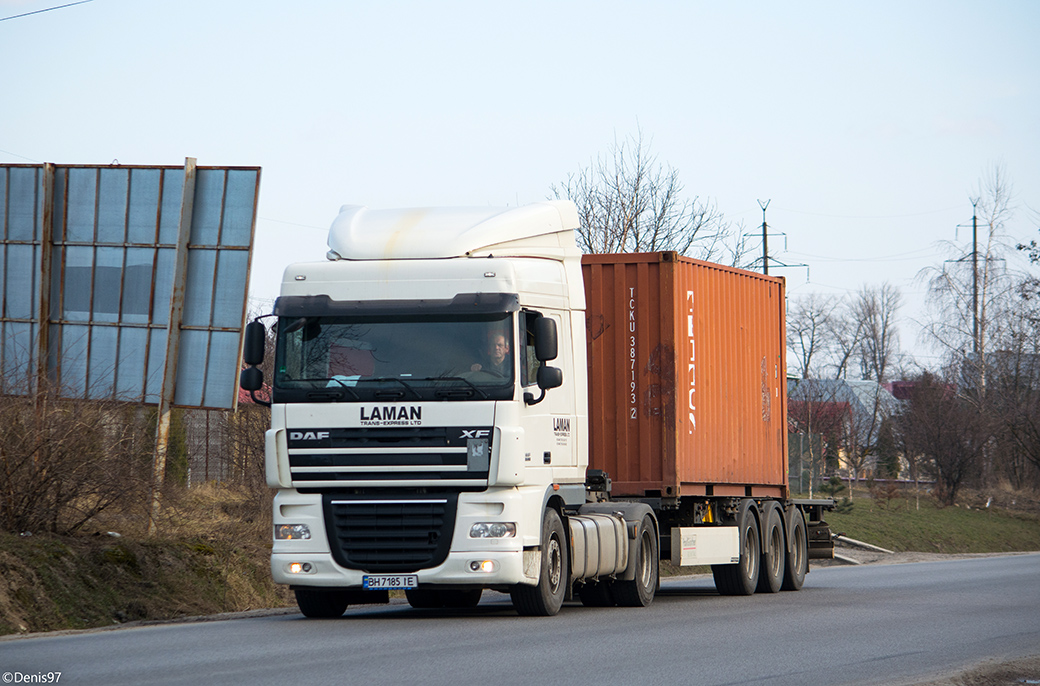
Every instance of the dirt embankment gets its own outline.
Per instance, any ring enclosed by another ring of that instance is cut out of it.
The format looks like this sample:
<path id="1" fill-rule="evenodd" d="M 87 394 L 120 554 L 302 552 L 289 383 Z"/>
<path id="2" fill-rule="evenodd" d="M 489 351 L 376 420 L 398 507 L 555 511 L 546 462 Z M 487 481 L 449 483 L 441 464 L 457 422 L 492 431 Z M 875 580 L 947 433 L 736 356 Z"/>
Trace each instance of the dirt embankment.
<path id="1" fill-rule="evenodd" d="M 1018 686 L 1022 684 L 1040 684 L 1040 655 L 1005 662 L 995 661 L 988 661 L 980 664 L 968 670 L 924 682 L 918 682 L 912 686 Z"/>
<path id="2" fill-rule="evenodd" d="M 270 534 L 269 504 L 245 493 L 225 488 L 203 487 L 167 500 L 156 535 L 148 535 L 141 517 L 111 516 L 92 534 L 58 536 L 36 532 L 0 533 L 0 635 L 101 627 L 138 620 L 163 620 L 291 605 L 291 592 L 272 583 L 269 566 Z"/>
<path id="3" fill-rule="evenodd" d="M 106 535 L 87 537 L 16 536 L 0 534 L 0 634 L 5 634 L 99 627 L 135 620 L 165 619 L 288 605 L 288 593 L 271 582 L 268 564 L 269 551 L 260 545 L 200 539 L 182 540 L 112 538 Z"/>

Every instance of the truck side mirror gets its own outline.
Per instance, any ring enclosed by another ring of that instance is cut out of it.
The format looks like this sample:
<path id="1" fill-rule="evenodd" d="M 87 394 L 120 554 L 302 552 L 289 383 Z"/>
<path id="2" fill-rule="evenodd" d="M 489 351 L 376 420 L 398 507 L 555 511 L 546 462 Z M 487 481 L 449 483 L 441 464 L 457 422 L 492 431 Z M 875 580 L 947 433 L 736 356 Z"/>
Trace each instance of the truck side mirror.
<path id="1" fill-rule="evenodd" d="M 527 392 L 523 394 L 524 401 L 526 405 L 532 405 L 540 403 L 545 397 L 547 389 L 555 388 L 561 386 L 563 381 L 563 374 L 561 369 L 544 365 L 538 369 L 537 378 L 537 384 L 541 391 L 541 393 L 538 398 L 534 397 L 533 393 Z"/>
<path id="2" fill-rule="evenodd" d="M 543 362 L 555 359 L 558 354 L 558 341 L 556 323 L 551 317 L 541 316 L 535 322 L 535 355 L 538 360 Z M 539 385 L 541 385 L 540 376 L 539 374 Z"/>
<path id="3" fill-rule="evenodd" d="M 250 366 L 242 370 L 240 374 L 240 387 L 247 391 L 253 392 L 261 389 L 263 385 L 263 374 L 261 370 L 254 366 Z"/>
<path id="4" fill-rule="evenodd" d="M 257 367 L 263 362 L 266 343 L 267 329 L 258 319 L 246 325 L 245 330 L 243 349 L 243 360 L 247 367 L 240 372 L 239 386 L 244 390 L 249 391 L 253 401 L 260 405 L 270 406 L 270 402 L 257 397 L 255 392 L 263 388 L 263 371 Z"/>
<path id="5" fill-rule="evenodd" d="M 263 362 L 266 342 L 266 328 L 262 322 L 255 320 L 246 325 L 245 330 L 243 353 L 243 359 L 246 364 L 252 366 L 260 365 Z"/>
<path id="6" fill-rule="evenodd" d="M 563 374 L 561 369 L 544 365 L 538 369 L 537 378 L 538 387 L 544 390 L 556 388 L 562 385 L 563 379 Z"/>

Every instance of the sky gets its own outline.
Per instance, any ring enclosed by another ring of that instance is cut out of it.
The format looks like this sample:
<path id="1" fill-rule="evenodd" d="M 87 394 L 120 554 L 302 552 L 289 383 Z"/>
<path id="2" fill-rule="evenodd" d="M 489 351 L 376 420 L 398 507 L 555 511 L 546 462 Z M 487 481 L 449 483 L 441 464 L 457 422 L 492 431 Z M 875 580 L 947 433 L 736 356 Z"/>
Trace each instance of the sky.
<path id="1" fill-rule="evenodd" d="M 661 162 L 676 168 L 689 196 L 714 202 L 727 219 L 756 232 L 763 219 L 759 201 L 768 201 L 771 258 L 808 267 L 770 270 L 787 277 L 789 295 L 854 293 L 864 285 L 893 284 L 906 298 L 900 321 L 902 346 L 927 365 L 929 352 L 918 339 L 925 288 L 918 275 L 969 248 L 972 202 L 981 180 L 999 166 L 1013 186 L 1016 212 L 1007 229 L 1012 243 L 1040 238 L 1040 5 L 1036 0 L 817 2 L 365 2 L 171 1 L 98 0 L 19 17 L 69 1 L 0 0 L 0 163 L 181 165 L 190 156 L 200 165 L 261 166 L 262 175 L 250 293 L 259 302 L 276 298 L 283 269 L 291 262 L 324 259 L 328 227 L 344 203 L 381 208 L 424 206 L 512 206 L 545 200 L 551 188 L 607 152 L 613 143 L 641 133 Z M 1026 261 L 1013 256 L 1008 266 L 1027 269 Z"/>

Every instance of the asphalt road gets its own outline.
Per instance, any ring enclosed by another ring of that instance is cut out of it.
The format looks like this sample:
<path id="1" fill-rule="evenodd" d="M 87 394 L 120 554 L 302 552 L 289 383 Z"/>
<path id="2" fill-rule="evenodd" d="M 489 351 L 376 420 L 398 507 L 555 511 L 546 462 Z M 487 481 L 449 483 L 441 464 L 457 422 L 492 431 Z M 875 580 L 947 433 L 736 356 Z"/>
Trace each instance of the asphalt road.
<path id="1" fill-rule="evenodd" d="M 305 620 L 298 613 L 218 621 L 143 626 L 54 636 L 46 635 L 0 640 L 0 672 L 4 683 L 45 683 L 74 684 L 218 684 L 258 686 L 266 684 L 438 684 L 503 686 L 513 684 L 768 684 L 772 685 L 893 684 L 913 683 L 989 659 L 1011 659 L 1040 653 L 1040 554 L 895 565 L 813 568 L 801 592 L 735 598 L 718 596 L 707 576 L 666 580 L 654 605 L 645 609 L 593 609 L 570 603 L 555 618 L 519 618 L 503 595 L 487 594 L 478 609 L 465 612 L 417 611 L 404 604 L 353 608 L 338 620 Z"/>

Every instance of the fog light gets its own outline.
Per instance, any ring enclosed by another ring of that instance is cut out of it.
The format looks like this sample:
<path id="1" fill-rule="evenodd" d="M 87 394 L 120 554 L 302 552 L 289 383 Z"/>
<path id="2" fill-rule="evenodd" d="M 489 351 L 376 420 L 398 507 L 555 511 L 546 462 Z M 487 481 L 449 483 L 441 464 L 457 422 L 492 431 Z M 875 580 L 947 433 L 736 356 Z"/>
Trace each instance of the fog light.
<path id="1" fill-rule="evenodd" d="M 473 524 L 469 533 L 469 537 L 474 538 L 493 538 L 514 537 L 516 534 L 516 527 L 515 523 L 509 522 L 480 522 Z"/>
<path id="2" fill-rule="evenodd" d="M 492 560 L 474 560 L 469 562 L 469 567 L 471 572 L 489 573 L 494 572 L 497 566 L 496 562 Z"/>
<path id="3" fill-rule="evenodd" d="M 312 569 L 311 563 L 307 562 L 299 563 L 301 562 L 294 562 L 289 564 L 289 572 L 293 574 L 310 573 Z"/>
<path id="4" fill-rule="evenodd" d="M 311 534 L 308 526 L 304 524 L 275 524 L 275 540 L 306 540 L 311 538 Z"/>

